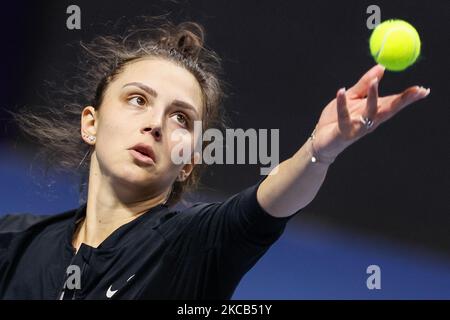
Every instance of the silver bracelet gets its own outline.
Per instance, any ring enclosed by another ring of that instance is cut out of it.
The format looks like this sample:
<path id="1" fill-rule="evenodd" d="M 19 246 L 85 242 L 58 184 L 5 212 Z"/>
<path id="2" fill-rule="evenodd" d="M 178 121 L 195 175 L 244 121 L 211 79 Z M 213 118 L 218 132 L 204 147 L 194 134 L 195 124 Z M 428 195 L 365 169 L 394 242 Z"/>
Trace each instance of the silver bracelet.
<path id="1" fill-rule="evenodd" d="M 313 163 L 321 163 L 325 164 L 330 165 L 334 162 L 335 158 L 330 158 L 322 156 L 318 156 L 318 154 L 315 150 L 314 146 L 313 141 L 315 137 L 315 133 L 316 129 L 314 129 L 314 130 L 308 139 L 308 142 L 311 142 L 307 144 L 307 150 L 310 154 L 310 162 Z"/>

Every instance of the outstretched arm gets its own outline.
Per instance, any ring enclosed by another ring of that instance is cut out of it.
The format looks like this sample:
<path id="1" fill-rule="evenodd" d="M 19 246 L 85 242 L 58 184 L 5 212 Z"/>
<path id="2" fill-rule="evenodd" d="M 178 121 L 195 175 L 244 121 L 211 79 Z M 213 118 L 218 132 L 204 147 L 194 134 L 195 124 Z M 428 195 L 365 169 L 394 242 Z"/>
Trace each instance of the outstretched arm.
<path id="1" fill-rule="evenodd" d="M 314 131 L 314 138 L 309 140 L 290 158 L 282 162 L 274 169 L 276 173 L 268 176 L 260 185 L 257 192 L 257 199 L 262 208 L 272 215 L 278 217 L 285 217 L 291 215 L 307 205 L 314 199 L 324 180 L 329 166 L 339 154 L 352 144 L 367 134 L 372 132 L 382 123 L 388 120 L 405 107 L 427 96 L 431 90 L 416 86 L 412 86 L 400 93 L 382 97 L 378 97 L 378 84 L 384 73 L 384 68 L 380 65 L 376 65 L 365 74 L 361 78 L 350 90 L 341 89 L 337 92 L 337 96 L 324 108 Z M 315 161 L 310 160 L 314 157 Z"/>

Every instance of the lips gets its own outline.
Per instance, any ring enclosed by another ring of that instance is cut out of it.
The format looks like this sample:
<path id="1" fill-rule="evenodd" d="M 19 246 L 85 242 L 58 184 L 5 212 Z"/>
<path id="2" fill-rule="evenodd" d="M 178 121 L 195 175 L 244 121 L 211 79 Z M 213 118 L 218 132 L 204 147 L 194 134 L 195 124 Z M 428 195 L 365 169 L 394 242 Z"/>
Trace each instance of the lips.
<path id="1" fill-rule="evenodd" d="M 130 151 L 134 158 L 142 162 L 144 162 L 148 164 L 152 164 L 156 163 L 156 159 L 155 154 L 151 146 L 146 144 L 140 143 L 130 148 Z"/>

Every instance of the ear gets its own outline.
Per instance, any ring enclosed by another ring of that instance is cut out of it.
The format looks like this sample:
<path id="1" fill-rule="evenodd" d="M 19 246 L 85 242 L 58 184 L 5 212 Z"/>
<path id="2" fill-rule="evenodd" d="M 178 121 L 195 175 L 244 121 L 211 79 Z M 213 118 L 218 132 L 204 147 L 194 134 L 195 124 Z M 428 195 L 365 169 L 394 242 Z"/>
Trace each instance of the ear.
<path id="1" fill-rule="evenodd" d="M 192 171 L 197 163 L 199 163 L 200 155 L 198 152 L 194 152 L 193 157 L 192 155 L 190 163 L 185 164 L 181 170 L 176 180 L 181 182 L 186 180 L 192 172 Z"/>
<path id="2" fill-rule="evenodd" d="M 86 106 L 83 110 L 81 114 L 81 135 L 83 140 L 89 144 L 94 144 L 95 139 L 96 139 L 97 127 L 97 116 L 95 108 L 92 106 Z"/>

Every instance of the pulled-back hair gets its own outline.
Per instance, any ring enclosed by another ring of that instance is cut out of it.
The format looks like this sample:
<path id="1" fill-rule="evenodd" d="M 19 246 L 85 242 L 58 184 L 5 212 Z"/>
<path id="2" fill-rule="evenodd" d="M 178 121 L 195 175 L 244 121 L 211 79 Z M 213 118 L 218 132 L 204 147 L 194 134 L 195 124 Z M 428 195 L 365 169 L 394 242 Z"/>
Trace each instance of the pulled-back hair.
<path id="1" fill-rule="evenodd" d="M 94 148 L 83 141 L 80 134 L 81 112 L 85 106 L 91 105 L 97 110 L 101 106 L 105 92 L 109 85 L 124 69 L 129 64 L 138 59 L 149 57 L 160 57 L 173 62 L 191 72 L 197 80 L 201 88 L 203 105 L 202 120 L 204 130 L 211 127 L 224 128 L 224 113 L 222 107 L 222 102 L 224 95 L 222 82 L 219 78 L 222 72 L 220 60 L 216 53 L 204 47 L 204 29 L 200 24 L 192 22 L 174 24 L 164 17 L 139 17 L 120 34 L 101 35 L 88 42 L 79 41 L 81 52 L 76 74 L 56 91 L 57 95 L 51 99 L 49 104 L 39 110 L 27 107 L 11 113 L 20 130 L 38 143 L 45 160 L 46 170 L 51 169 L 75 172 L 80 176 L 80 197 L 87 184 L 91 155 Z M 167 204 L 172 205 L 179 201 L 183 193 L 198 186 L 202 169 L 205 164 L 197 164 L 188 178 L 183 182 L 175 181 Z"/>

